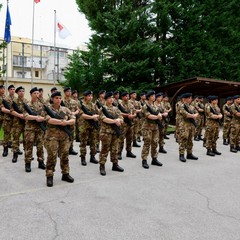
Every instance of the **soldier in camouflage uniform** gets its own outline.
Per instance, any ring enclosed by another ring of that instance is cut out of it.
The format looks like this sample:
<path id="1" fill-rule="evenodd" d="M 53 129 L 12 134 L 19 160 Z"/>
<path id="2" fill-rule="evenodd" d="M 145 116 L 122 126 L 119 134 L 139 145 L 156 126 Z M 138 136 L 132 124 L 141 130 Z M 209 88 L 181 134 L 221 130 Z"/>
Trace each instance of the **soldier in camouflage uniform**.
<path id="1" fill-rule="evenodd" d="M 141 142 L 142 131 L 142 127 L 144 122 L 144 118 L 142 112 L 142 110 L 139 114 L 140 118 L 139 125 L 139 127 L 137 135 L 137 141 L 140 142 Z M 141 106 L 141 110 L 143 106 L 144 106 L 146 102 L 146 94 L 147 93 L 143 92 L 140 94 L 140 98 L 139 102 Z"/>
<path id="2" fill-rule="evenodd" d="M 157 157 L 158 155 L 158 150 L 157 152 L 159 137 L 159 129 L 157 121 L 159 121 L 162 119 L 162 115 L 159 113 L 155 115 L 149 111 L 151 110 L 156 113 L 158 112 L 158 107 L 154 104 L 155 98 L 155 91 L 151 90 L 146 94 L 147 101 L 142 110 L 145 121 L 144 122 L 142 131 L 143 135 L 143 140 L 144 142 L 141 154 L 142 162 L 142 167 L 146 169 L 150 168 L 149 167 L 147 160 L 149 153 L 151 147 L 151 154 L 152 160 L 151 164 L 154 165 L 158 166 L 162 166 L 162 163 L 158 161 Z"/>
<path id="3" fill-rule="evenodd" d="M 231 111 L 231 106 L 233 103 L 233 98 L 231 97 L 227 97 L 225 101 L 225 103 L 222 108 L 223 116 L 224 116 L 223 129 L 223 143 L 224 145 L 228 145 L 230 141 L 230 134 L 231 122 L 233 117 Z"/>
<path id="4" fill-rule="evenodd" d="M 164 140 L 165 132 L 165 126 L 166 122 L 165 119 L 166 119 L 168 115 L 168 110 L 167 112 L 164 106 L 163 99 L 163 94 L 164 93 L 160 92 L 155 95 L 156 100 L 155 103 L 155 104 L 158 108 L 159 113 L 160 112 L 162 116 L 162 121 L 161 119 L 162 124 L 159 128 L 159 153 L 163 153 L 166 154 L 167 152 L 164 148 L 164 144 L 165 144 Z"/>
<path id="5" fill-rule="evenodd" d="M 67 107 L 72 113 L 75 117 L 79 114 L 79 110 L 80 111 L 78 107 L 78 103 L 74 100 L 71 97 L 71 88 L 69 87 L 65 87 L 64 90 L 64 98 L 62 102 L 63 102 L 63 106 Z M 74 133 L 69 139 L 70 142 L 69 155 L 76 155 L 79 154 L 75 151 L 74 151 L 73 147 L 74 137 Z M 72 129 L 70 130 L 75 131 L 74 126 L 71 126 Z"/>
<path id="6" fill-rule="evenodd" d="M 238 151 L 240 151 L 240 145 L 239 147 L 240 141 L 240 95 L 236 95 L 232 98 L 234 99 L 234 103 L 231 106 L 230 110 L 232 113 L 233 118 L 232 119 L 231 123 L 230 138 L 230 151 L 235 153 Z"/>
<path id="7" fill-rule="evenodd" d="M 75 132 L 75 138 L 76 142 L 80 142 L 80 139 L 79 134 L 80 136 L 79 130 L 79 126 L 80 128 L 79 123 L 79 114 L 78 114 L 74 117 L 76 117 Z M 80 102 L 78 97 L 78 93 L 77 90 L 73 90 L 72 93 L 72 99 L 76 101 L 77 103 L 78 109 L 80 109 Z"/>
<path id="8" fill-rule="evenodd" d="M 101 149 L 99 157 L 100 170 L 100 174 L 105 177 L 106 173 L 105 168 L 105 164 L 107 160 L 108 153 L 110 152 L 110 159 L 113 165 L 112 166 L 112 170 L 115 171 L 122 172 L 125 170 L 118 165 L 118 160 L 117 156 L 118 152 L 118 139 L 117 132 L 113 129 L 113 125 L 114 125 L 120 128 L 120 127 L 123 123 L 123 117 L 122 117 L 120 112 L 117 107 L 115 107 L 111 104 L 113 103 L 112 92 L 106 92 L 105 97 L 106 103 L 100 111 L 100 117 L 101 127 L 100 131 Z M 107 116 L 103 113 L 103 108 L 105 108 L 108 113 L 113 117 L 111 119 L 109 115 Z"/>
<path id="9" fill-rule="evenodd" d="M 5 97 L 5 89 L 4 85 L 0 85 L 0 108 L 2 105 L 2 101 Z M 2 127 L 4 114 L 1 110 L 1 107 L 0 110 L 0 131 Z"/>
<path id="10" fill-rule="evenodd" d="M 139 131 L 140 120 L 141 116 L 140 115 L 142 111 L 141 109 L 141 105 L 139 101 L 136 100 L 137 96 L 136 91 L 132 91 L 131 93 L 130 91 L 130 98 L 129 102 L 134 106 L 136 114 L 137 114 L 135 118 L 133 120 L 133 147 L 141 147 L 141 146 L 137 144 L 137 134 Z"/>
<path id="11" fill-rule="evenodd" d="M 25 89 L 21 86 L 17 88 L 16 88 L 15 92 L 18 96 L 13 103 L 17 105 L 18 109 L 14 109 L 14 107 L 13 105 L 11 110 L 14 117 L 13 122 L 12 132 L 13 140 L 12 144 L 13 156 L 12 162 L 14 163 L 17 162 L 18 156 L 23 154 L 20 150 L 19 148 L 20 144 L 20 137 L 22 133 L 23 141 L 23 148 L 25 148 L 25 140 L 24 135 L 25 123 L 24 114 L 23 116 L 24 108 L 23 103 L 27 103 L 27 99 L 25 97 L 24 99 Z"/>
<path id="12" fill-rule="evenodd" d="M 181 96 L 178 96 L 178 97 L 177 101 L 175 105 L 176 116 L 175 120 L 176 118 L 175 131 L 175 137 L 177 143 L 179 139 L 179 128 L 180 120 L 181 116 L 180 118 L 179 108 L 182 103 L 182 99 Z"/>
<path id="13" fill-rule="evenodd" d="M 126 156 L 132 158 L 136 158 L 136 154 L 135 156 L 132 152 L 133 131 L 133 120 L 136 116 L 136 113 L 134 107 L 129 101 L 129 95 L 127 92 L 123 92 L 121 95 L 121 97 L 122 101 L 119 101 L 119 103 L 118 107 L 124 119 L 124 122 L 121 127 L 122 134 L 119 139 L 118 155 L 118 159 L 121 160 L 122 158 L 122 153 L 124 145 L 124 141 L 126 138 L 126 149 L 127 153 Z"/>
<path id="14" fill-rule="evenodd" d="M 42 102 L 40 103 L 47 104 L 47 100 L 43 97 L 43 91 L 44 93 L 43 88 L 39 88 L 38 91 L 39 89 L 39 100 Z"/>
<path id="15" fill-rule="evenodd" d="M 4 148 L 2 156 L 5 157 L 8 155 L 8 144 L 11 139 L 11 135 L 13 123 L 13 116 L 10 109 L 8 109 L 2 104 L 1 107 L 1 111 L 4 112 L 3 123 L 4 138 L 2 143 Z M 10 107 L 11 109 L 12 103 L 12 102 L 15 98 L 14 95 L 15 91 L 15 87 L 12 85 L 11 84 L 8 88 L 9 95 L 5 98 L 5 99 Z"/>
<path id="16" fill-rule="evenodd" d="M 97 141 L 98 130 L 94 127 L 94 122 L 98 123 L 99 114 L 98 116 L 97 111 L 96 105 L 92 102 L 92 91 L 88 90 L 83 93 L 84 97 L 83 101 L 81 103 L 81 108 L 79 114 L 80 116 L 79 121 L 80 129 L 79 127 L 81 143 L 80 144 L 80 151 L 81 163 L 84 167 L 85 166 L 87 165 L 86 160 L 86 155 L 87 151 L 86 148 L 88 141 L 90 145 L 90 162 L 95 164 L 99 164 L 95 157 L 96 153 Z M 92 114 L 90 115 L 84 113 L 83 108 L 84 107 Z"/>
<path id="17" fill-rule="evenodd" d="M 118 106 L 120 94 L 119 91 L 118 92 L 117 90 L 113 92 L 113 106 L 117 107 Z"/>
<path id="18" fill-rule="evenodd" d="M 165 128 L 164 126 L 165 130 L 164 139 L 169 139 L 169 137 L 167 137 L 167 131 L 170 119 L 170 113 L 172 112 L 172 108 L 170 102 L 169 104 L 169 99 L 167 95 L 165 93 L 163 96 L 163 100 L 162 100 L 165 111 L 169 114 L 168 115 L 165 119 Z"/>
<path id="19" fill-rule="evenodd" d="M 68 160 L 69 153 L 69 145 L 70 147 L 69 135 L 62 129 L 68 126 L 75 126 L 75 117 L 69 109 L 65 107 L 61 106 L 62 97 L 60 92 L 54 92 L 51 96 L 52 104 L 50 107 L 52 111 L 60 115 L 63 119 L 52 118 L 45 112 L 41 113 L 47 122 L 47 129 L 45 133 L 44 140 L 45 140 L 44 145 L 47 151 L 46 175 L 47 179 L 47 186 L 52 188 L 53 184 L 53 177 L 57 160 L 57 156 L 61 157 L 60 158 L 60 165 L 62 172 L 62 180 L 71 183 L 75 181 L 69 174 L 69 158 Z"/>
<path id="20" fill-rule="evenodd" d="M 209 97 L 208 95 L 209 103 L 205 109 L 206 119 L 206 128 L 205 133 L 206 143 L 205 145 L 207 149 L 207 155 L 211 156 L 220 155 L 221 155 L 221 153 L 217 151 L 217 140 L 219 136 L 219 122 L 222 117 L 222 115 L 218 106 L 218 96 L 212 95 L 210 95 Z"/>
<path id="21" fill-rule="evenodd" d="M 24 136 L 25 142 L 24 150 L 25 154 L 25 171 L 27 172 L 31 172 L 31 162 L 33 158 L 33 148 L 35 143 L 36 143 L 37 153 L 38 168 L 45 170 L 44 157 L 44 152 L 43 148 L 44 140 L 44 134 L 45 120 L 41 115 L 41 114 L 43 110 L 43 104 L 39 99 L 39 92 L 37 87 L 35 87 L 30 90 L 31 99 L 27 104 L 27 105 L 34 114 L 35 112 L 35 116 L 27 112 L 25 107 L 24 110 L 23 114 L 24 116 L 26 121 L 25 126 Z M 40 124 L 42 124 L 42 129 L 40 128 Z"/>
<path id="22" fill-rule="evenodd" d="M 182 101 L 183 102 L 179 104 L 179 135 L 178 139 L 179 147 L 179 160 L 186 163 L 186 159 L 184 155 L 186 149 L 187 153 L 187 159 L 194 160 L 198 160 L 198 157 L 194 156 L 192 152 L 193 145 L 193 141 L 195 130 L 195 124 L 196 119 L 198 116 L 198 114 L 192 106 L 190 105 L 192 101 L 192 94 L 190 93 L 185 93 L 181 95 Z"/>

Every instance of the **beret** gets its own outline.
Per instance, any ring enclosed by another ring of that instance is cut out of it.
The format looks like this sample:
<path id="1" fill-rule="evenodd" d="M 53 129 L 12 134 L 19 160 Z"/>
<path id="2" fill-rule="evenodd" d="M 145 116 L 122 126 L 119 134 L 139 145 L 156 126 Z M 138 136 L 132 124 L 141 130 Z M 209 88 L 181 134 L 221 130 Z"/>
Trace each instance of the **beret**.
<path id="1" fill-rule="evenodd" d="M 87 90 L 83 92 L 84 97 L 85 96 L 87 96 L 94 93 L 90 90 Z"/>
<path id="2" fill-rule="evenodd" d="M 15 89 L 15 93 L 19 93 L 17 92 L 21 90 L 23 89 L 23 90 L 25 89 L 21 86 Z"/>
<path id="3" fill-rule="evenodd" d="M 30 90 L 30 94 L 31 94 L 36 91 L 38 91 L 40 90 L 36 87 L 35 87 Z"/>
<path id="4" fill-rule="evenodd" d="M 106 92 L 105 96 L 104 97 L 105 100 L 112 96 L 113 96 L 113 92 Z"/>
<path id="5" fill-rule="evenodd" d="M 209 101 L 212 101 L 218 99 L 218 96 L 214 95 L 209 95 L 208 98 Z"/>
<path id="6" fill-rule="evenodd" d="M 57 89 L 58 88 L 54 87 L 52 88 L 51 89 L 51 93 L 53 91 L 57 91 Z"/>
<path id="7" fill-rule="evenodd" d="M 5 88 L 5 86 L 1 84 L 0 87 L 1 88 Z"/>
<path id="8" fill-rule="evenodd" d="M 15 88 L 14 85 L 10 85 L 8 88 L 8 90 L 12 88 Z"/>
<path id="9" fill-rule="evenodd" d="M 39 92 L 43 91 L 43 88 L 39 88 L 39 90 L 38 88 Z"/>
<path id="10" fill-rule="evenodd" d="M 61 92 L 57 91 L 57 92 L 52 93 L 51 98 L 53 98 L 57 96 L 61 96 Z"/>
<path id="11" fill-rule="evenodd" d="M 129 93 L 131 95 L 137 92 L 134 90 Z"/>
<path id="12" fill-rule="evenodd" d="M 157 93 L 155 96 L 156 98 L 160 96 L 163 96 L 163 93 L 161 92 Z"/>
<path id="13" fill-rule="evenodd" d="M 151 90 L 147 92 L 146 97 L 147 99 L 151 96 L 155 94 L 155 91 L 153 90 Z"/>
<path id="14" fill-rule="evenodd" d="M 72 93 L 72 95 L 79 92 L 76 91 L 78 90 L 73 90 Z"/>
<path id="15" fill-rule="evenodd" d="M 147 95 L 145 94 L 147 93 L 143 92 L 139 94 L 141 95 L 139 96 L 142 96 Z"/>
<path id="16" fill-rule="evenodd" d="M 199 99 L 203 99 L 205 97 L 203 95 L 199 95 L 198 98 Z"/>
<path id="17" fill-rule="evenodd" d="M 168 97 L 168 95 L 167 94 L 163 94 L 163 98 Z"/>
<path id="18" fill-rule="evenodd" d="M 123 97 L 129 94 L 128 93 L 128 92 L 125 91 L 121 93 L 121 97 Z"/>
<path id="19" fill-rule="evenodd" d="M 107 90 L 100 90 L 98 94 L 99 95 L 107 92 L 105 91 Z"/>
<path id="20" fill-rule="evenodd" d="M 113 95 L 119 94 L 119 91 L 117 90 L 113 92 Z"/>
<path id="21" fill-rule="evenodd" d="M 70 88 L 72 87 L 65 87 L 63 91 L 65 92 L 72 89 Z"/>
<path id="22" fill-rule="evenodd" d="M 225 101 L 233 100 L 234 97 L 230 96 L 226 98 Z"/>
<path id="23" fill-rule="evenodd" d="M 237 99 L 240 98 L 240 95 L 235 95 L 234 94 L 233 99 Z"/>
<path id="24" fill-rule="evenodd" d="M 192 93 L 186 92 L 188 93 L 183 93 L 181 96 L 181 98 L 188 98 L 192 97 Z"/>

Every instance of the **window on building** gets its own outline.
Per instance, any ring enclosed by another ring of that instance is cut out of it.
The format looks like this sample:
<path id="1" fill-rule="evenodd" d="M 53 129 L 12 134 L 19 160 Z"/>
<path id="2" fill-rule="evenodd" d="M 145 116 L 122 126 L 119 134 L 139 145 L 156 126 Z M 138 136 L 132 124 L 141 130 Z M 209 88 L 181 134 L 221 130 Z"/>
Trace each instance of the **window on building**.
<path id="1" fill-rule="evenodd" d="M 38 79 L 39 75 L 39 71 L 35 71 L 35 77 L 37 77 Z"/>

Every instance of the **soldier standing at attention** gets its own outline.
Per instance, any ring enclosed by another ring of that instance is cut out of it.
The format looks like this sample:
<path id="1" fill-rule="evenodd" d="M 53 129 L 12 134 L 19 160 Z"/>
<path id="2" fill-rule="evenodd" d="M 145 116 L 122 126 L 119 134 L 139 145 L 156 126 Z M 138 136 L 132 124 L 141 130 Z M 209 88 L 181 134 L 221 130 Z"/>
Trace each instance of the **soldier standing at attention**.
<path id="1" fill-rule="evenodd" d="M 62 97 L 60 92 L 54 92 L 51 96 L 52 104 L 50 108 L 55 112 L 61 116 L 64 115 L 63 119 L 58 119 L 52 118 L 44 111 L 42 115 L 47 122 L 47 128 L 44 139 L 45 140 L 44 144 L 47 151 L 46 175 L 47 179 L 47 186 L 52 188 L 53 184 L 53 177 L 57 160 L 58 154 L 60 158 L 60 164 L 62 172 L 62 180 L 71 183 L 75 181 L 69 174 L 69 158 L 68 160 L 69 153 L 69 149 L 70 143 L 68 134 L 63 130 L 63 127 L 70 126 L 75 126 L 75 117 L 69 109 L 65 107 L 61 106 Z"/>
<path id="2" fill-rule="evenodd" d="M 169 103 L 169 99 L 167 95 L 165 93 L 163 96 L 163 104 L 165 109 L 168 114 L 168 116 L 165 120 L 165 128 L 164 126 L 165 130 L 164 139 L 169 139 L 169 137 L 167 137 L 167 133 L 168 125 L 170 124 L 168 124 L 170 120 L 170 113 L 172 110 L 171 104 Z"/>
<path id="3" fill-rule="evenodd" d="M 230 134 L 231 122 L 233 117 L 231 111 L 231 106 L 233 103 L 233 98 L 231 97 L 227 97 L 225 101 L 225 103 L 222 108 L 223 116 L 224 116 L 223 131 L 223 143 L 224 145 L 228 145 L 230 142 Z"/>
<path id="4" fill-rule="evenodd" d="M 105 164 L 107 160 L 108 153 L 110 152 L 110 159 L 113 165 L 112 166 L 112 170 L 115 171 L 122 172 L 125 170 L 119 166 L 118 163 L 118 137 L 116 133 L 113 128 L 112 129 L 113 124 L 118 127 L 122 126 L 123 121 L 123 117 L 122 117 L 120 112 L 117 107 L 115 107 L 111 104 L 113 103 L 112 92 L 107 92 L 105 95 L 105 99 L 106 101 L 104 106 L 103 106 L 107 111 L 114 119 L 108 117 L 104 115 L 104 114 L 101 109 L 100 111 L 100 115 L 101 127 L 100 131 L 101 149 L 99 157 L 100 170 L 100 174 L 105 177 L 106 173 L 105 168 Z"/>
<path id="5" fill-rule="evenodd" d="M 76 142 L 80 142 L 79 131 L 79 114 L 77 114 L 76 117 L 75 132 L 75 138 Z M 80 102 L 78 97 L 78 93 L 77 90 L 73 90 L 72 93 L 72 99 L 76 101 L 77 103 L 78 108 L 80 111 Z"/>
<path id="6" fill-rule="evenodd" d="M 175 105 L 176 116 L 175 120 L 176 118 L 175 132 L 175 136 L 176 142 L 178 142 L 179 136 L 179 128 L 180 120 L 181 116 L 180 118 L 179 108 L 182 103 L 182 99 L 181 94 L 179 97 L 178 95 L 177 101 Z"/>
<path id="7" fill-rule="evenodd" d="M 155 104 L 158 108 L 158 109 L 162 116 L 163 117 L 161 121 L 162 123 L 161 127 L 159 127 L 159 153 L 163 153 L 166 154 L 167 152 L 164 148 L 164 144 L 165 144 L 164 140 L 165 132 L 165 123 L 166 125 L 165 119 L 167 118 L 168 114 L 169 113 L 165 110 L 164 105 L 162 101 L 163 97 L 163 93 L 161 92 L 160 92 L 155 95 L 156 100 L 155 103 Z"/>
<path id="8" fill-rule="evenodd" d="M 35 87 L 30 90 L 31 99 L 28 105 L 31 110 L 37 114 L 36 116 L 30 115 L 25 109 L 24 114 L 24 116 L 26 121 L 25 126 L 24 137 L 25 135 L 25 150 L 24 148 L 25 156 L 25 171 L 27 172 L 31 172 L 31 162 L 33 158 L 33 151 L 34 143 L 36 143 L 37 153 L 38 168 L 45 170 L 44 157 L 43 143 L 44 141 L 44 132 L 39 126 L 41 122 L 45 123 L 45 119 L 41 116 L 41 114 L 43 110 L 43 104 L 39 99 L 39 92 L 37 87 Z"/>
<path id="9" fill-rule="evenodd" d="M 142 131 L 142 127 L 144 122 L 144 118 L 142 112 L 142 110 L 139 114 L 140 118 L 139 123 L 139 127 L 137 137 L 137 141 L 140 142 L 141 142 Z M 146 94 L 147 93 L 143 92 L 140 94 L 140 98 L 139 102 L 141 106 L 141 110 L 143 106 L 144 106 L 146 102 Z"/>
<path id="10" fill-rule="evenodd" d="M 152 160 L 151 164 L 154 165 L 158 166 L 162 166 L 162 163 L 157 160 L 158 153 L 157 148 L 158 150 L 159 132 L 158 121 L 162 120 L 162 116 L 159 112 L 156 116 L 150 112 L 158 112 L 158 107 L 154 104 L 155 98 L 155 91 L 151 90 L 146 94 L 147 103 L 143 106 L 142 113 L 143 111 L 143 116 L 145 120 L 143 124 L 143 128 L 142 130 L 143 136 L 143 140 L 144 142 L 141 154 L 142 160 L 142 167 L 146 169 L 150 168 L 149 167 L 147 160 L 149 153 L 151 147 L 151 154 Z"/>
<path id="11" fill-rule="evenodd" d="M 4 115 L 2 111 L 1 112 L 2 101 L 5 97 L 5 89 L 4 85 L 0 85 L 0 130 L 1 130 L 3 122 L 3 117 Z"/>
<path id="12" fill-rule="evenodd" d="M 97 111 L 96 106 L 92 101 L 92 96 L 93 92 L 89 90 L 88 90 L 83 93 L 84 97 L 84 98 L 81 104 L 82 105 L 86 107 L 88 111 L 92 113 L 92 115 L 85 114 L 81 107 L 79 114 L 80 116 L 79 121 L 80 129 L 79 127 L 81 141 L 80 142 L 80 151 L 81 163 L 83 166 L 87 166 L 86 159 L 87 150 L 86 147 L 89 140 L 90 148 L 90 162 L 95 164 L 99 164 L 95 157 L 96 153 L 97 137 L 97 131 L 94 127 L 92 123 L 92 121 L 98 122 L 99 116 L 100 115 L 96 114 Z"/>
<path id="13" fill-rule="evenodd" d="M 133 131 L 133 119 L 136 117 L 136 113 L 134 107 L 129 101 L 129 96 L 128 92 L 123 92 L 121 95 L 122 100 L 118 107 L 119 108 L 124 119 L 124 122 L 121 127 L 122 134 L 119 138 L 118 157 L 119 160 L 123 159 L 122 158 L 122 152 L 124 145 L 124 141 L 126 138 L 126 156 L 132 158 L 136 158 L 136 154 L 135 156 L 132 152 Z M 122 110 L 120 109 L 121 107 L 122 109 Z"/>
<path id="14" fill-rule="evenodd" d="M 141 106 L 140 102 L 136 100 L 137 96 L 136 91 L 132 91 L 131 93 L 130 91 L 130 98 L 129 102 L 134 106 L 136 114 L 137 114 L 135 118 L 133 120 L 133 147 L 141 147 L 141 146 L 137 144 L 137 134 L 139 130 L 140 117 L 139 114 L 140 114 L 142 110 L 141 111 Z"/>
<path id="15" fill-rule="evenodd" d="M 79 110 L 80 111 L 78 107 L 78 103 L 74 100 L 71 97 L 71 88 L 69 87 L 65 87 L 64 90 L 64 97 L 63 102 L 64 106 L 68 108 L 72 113 L 76 118 L 76 115 L 79 114 Z M 73 135 L 69 137 L 70 145 L 69 151 L 69 155 L 76 155 L 79 154 L 75 151 L 74 151 L 73 147 L 74 137 L 74 133 Z M 74 126 L 71 126 L 71 130 L 75 131 L 74 130 Z"/>
<path id="16" fill-rule="evenodd" d="M 240 95 L 236 95 L 232 98 L 234 99 L 234 103 L 231 106 L 231 110 L 233 117 L 231 124 L 230 137 L 230 152 L 234 152 L 235 153 L 238 151 L 240 151 L 240 145 L 239 147 L 240 141 Z"/>
<path id="17" fill-rule="evenodd" d="M 21 113 L 19 113 L 12 108 L 11 111 L 13 112 L 11 112 L 14 117 L 13 121 L 12 132 L 13 139 L 12 143 L 13 157 L 12 161 L 13 163 L 17 162 L 18 156 L 18 155 L 22 155 L 24 153 L 19 149 L 20 143 L 20 137 L 22 133 L 23 141 L 23 147 L 25 150 L 25 139 L 24 135 L 25 123 L 24 114 L 23 116 L 24 108 L 23 103 L 27 103 L 27 99 L 25 97 L 24 99 L 25 89 L 21 86 L 17 88 L 16 88 L 15 92 L 18 96 L 15 101 Z"/>
<path id="18" fill-rule="evenodd" d="M 217 140 L 219 136 L 219 122 L 222 117 L 222 115 L 218 106 L 218 96 L 213 95 L 209 95 L 211 96 L 208 96 L 209 102 L 205 110 L 206 118 L 206 128 L 205 133 L 206 143 L 205 145 L 207 149 L 207 155 L 210 156 L 221 155 L 221 153 L 217 151 L 216 146 L 217 148 Z"/>
<path id="19" fill-rule="evenodd" d="M 194 124 L 196 124 L 195 121 L 198 115 L 199 114 L 195 112 L 194 108 L 190 106 L 190 105 L 192 101 L 192 94 L 190 93 L 185 93 L 181 95 L 182 101 L 182 102 L 179 106 L 179 135 L 178 139 L 179 147 L 179 160 L 186 163 L 186 159 L 184 155 L 186 149 L 187 153 L 187 159 L 194 160 L 198 160 L 198 157 L 197 157 L 192 154 L 193 142 L 194 135 L 195 131 L 195 127 Z"/>
<path id="20" fill-rule="evenodd" d="M 11 139 L 11 134 L 13 123 L 13 115 L 11 114 L 11 110 L 8 109 L 3 106 L 3 103 L 1 106 L 1 111 L 4 112 L 3 124 L 4 138 L 2 144 L 4 149 L 3 152 L 2 156 L 5 157 L 8 155 L 8 144 Z M 15 98 L 14 99 L 15 87 L 12 85 L 11 84 L 8 88 L 8 92 L 9 94 L 5 99 L 11 108 L 12 107 L 12 103 Z"/>

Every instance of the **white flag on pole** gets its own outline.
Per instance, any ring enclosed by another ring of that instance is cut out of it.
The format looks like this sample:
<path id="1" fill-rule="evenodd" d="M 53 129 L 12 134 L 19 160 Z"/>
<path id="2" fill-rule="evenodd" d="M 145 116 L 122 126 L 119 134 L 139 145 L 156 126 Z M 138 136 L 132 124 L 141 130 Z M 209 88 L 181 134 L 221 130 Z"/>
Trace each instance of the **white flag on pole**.
<path id="1" fill-rule="evenodd" d="M 57 24 L 57 28 L 58 34 L 61 39 L 64 39 L 71 35 L 71 34 L 67 28 L 61 23 L 60 23 L 58 19 Z"/>

